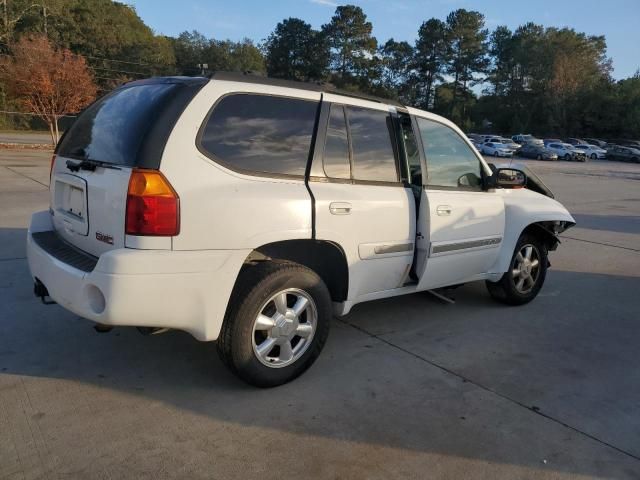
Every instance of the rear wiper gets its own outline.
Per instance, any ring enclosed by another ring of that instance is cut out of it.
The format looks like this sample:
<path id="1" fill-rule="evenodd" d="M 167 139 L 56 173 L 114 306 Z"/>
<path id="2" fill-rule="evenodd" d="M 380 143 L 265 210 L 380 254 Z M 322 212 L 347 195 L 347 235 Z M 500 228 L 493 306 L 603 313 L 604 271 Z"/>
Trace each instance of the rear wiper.
<path id="1" fill-rule="evenodd" d="M 66 165 L 69 170 L 73 172 L 77 172 L 81 170 L 95 171 L 97 167 L 109 169 L 121 170 L 121 168 L 110 163 L 97 160 L 85 159 L 81 160 L 67 160 Z"/>

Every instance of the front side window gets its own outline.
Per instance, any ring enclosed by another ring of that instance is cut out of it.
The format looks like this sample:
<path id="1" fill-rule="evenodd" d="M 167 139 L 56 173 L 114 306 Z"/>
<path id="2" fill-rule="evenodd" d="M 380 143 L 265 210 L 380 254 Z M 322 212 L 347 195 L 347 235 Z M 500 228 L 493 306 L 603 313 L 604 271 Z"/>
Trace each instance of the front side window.
<path id="1" fill-rule="evenodd" d="M 481 163 L 471 149 L 453 129 L 441 123 L 421 118 L 417 119 L 427 161 L 428 179 L 427 184 L 430 186 L 481 189 Z"/>
<path id="2" fill-rule="evenodd" d="M 255 94 L 234 94 L 225 97 L 215 106 L 201 131 L 200 146 L 204 152 L 232 168 L 247 171 L 304 176 L 314 129 L 318 103 L 313 101 Z"/>
<path id="3" fill-rule="evenodd" d="M 386 112 L 351 106 L 348 109 L 348 115 L 352 146 L 353 164 L 353 178 L 357 180 L 389 182 L 398 182 L 398 177 L 392 140 L 393 136 L 393 128 L 390 115 Z"/>

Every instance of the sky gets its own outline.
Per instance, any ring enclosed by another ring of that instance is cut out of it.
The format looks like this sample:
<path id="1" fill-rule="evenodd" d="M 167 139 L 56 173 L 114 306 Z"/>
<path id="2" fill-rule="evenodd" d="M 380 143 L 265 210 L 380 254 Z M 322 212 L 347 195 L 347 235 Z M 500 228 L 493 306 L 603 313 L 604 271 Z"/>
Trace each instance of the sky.
<path id="1" fill-rule="evenodd" d="M 420 23 L 432 17 L 444 20 L 449 12 L 458 8 L 479 11 L 485 15 L 487 29 L 493 30 L 497 25 L 505 25 L 513 29 L 529 21 L 549 27 L 568 27 L 592 35 L 606 35 L 609 56 L 613 61 L 613 78 L 620 79 L 632 76 L 640 67 L 640 0 L 489 0 L 351 0 L 347 2 L 361 6 L 373 26 L 373 34 L 381 44 L 390 38 L 414 42 Z M 316 28 L 329 22 L 338 2 L 329 0 L 124 0 L 134 7 L 143 21 L 159 34 L 174 36 L 185 30 L 198 30 L 209 38 L 239 40 L 246 37 L 259 43 L 266 38 L 278 22 L 289 17 L 301 18 Z"/>

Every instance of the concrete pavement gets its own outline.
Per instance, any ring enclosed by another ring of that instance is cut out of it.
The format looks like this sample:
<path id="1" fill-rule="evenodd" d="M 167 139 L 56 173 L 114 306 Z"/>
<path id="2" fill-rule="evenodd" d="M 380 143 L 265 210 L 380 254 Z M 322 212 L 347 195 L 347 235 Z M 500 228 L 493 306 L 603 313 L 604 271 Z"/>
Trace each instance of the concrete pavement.
<path id="1" fill-rule="evenodd" d="M 200 343 L 180 331 L 149 338 L 124 328 L 97 335 L 88 323 L 57 306 L 43 306 L 34 299 L 24 255 L 24 236 L 30 212 L 47 207 L 48 154 L 37 152 L 0 152 L 0 343 L 0 478 L 287 478 L 295 476 L 309 478 L 640 478 L 640 296 L 640 166 L 615 162 L 565 163 L 524 162 L 540 175 L 581 224 L 567 232 L 559 250 L 551 255 L 552 268 L 539 298 L 525 307 L 507 307 L 491 302 L 482 284 L 470 284 L 455 291 L 456 305 L 445 305 L 426 293 L 358 305 L 348 316 L 334 321 L 329 341 L 318 362 L 298 380 L 277 389 L 255 390 L 229 374 L 218 360 L 213 344 Z"/>

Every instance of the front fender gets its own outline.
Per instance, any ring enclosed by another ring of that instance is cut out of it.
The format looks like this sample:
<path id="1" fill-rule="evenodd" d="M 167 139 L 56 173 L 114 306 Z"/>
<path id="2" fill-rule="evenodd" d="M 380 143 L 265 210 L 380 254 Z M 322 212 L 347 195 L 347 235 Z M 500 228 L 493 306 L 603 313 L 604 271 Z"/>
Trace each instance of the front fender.
<path id="1" fill-rule="evenodd" d="M 527 189 L 502 190 L 505 208 L 505 230 L 500 254 L 490 270 L 491 274 L 502 274 L 508 269 L 517 241 L 524 230 L 530 225 L 541 222 L 551 222 L 560 221 L 575 224 L 575 220 L 564 206 L 557 201 L 551 198 Z"/>

